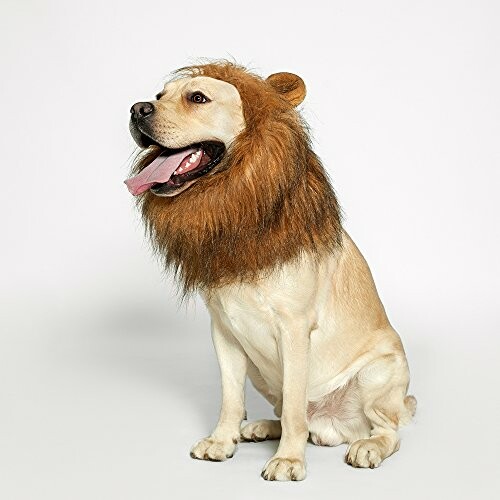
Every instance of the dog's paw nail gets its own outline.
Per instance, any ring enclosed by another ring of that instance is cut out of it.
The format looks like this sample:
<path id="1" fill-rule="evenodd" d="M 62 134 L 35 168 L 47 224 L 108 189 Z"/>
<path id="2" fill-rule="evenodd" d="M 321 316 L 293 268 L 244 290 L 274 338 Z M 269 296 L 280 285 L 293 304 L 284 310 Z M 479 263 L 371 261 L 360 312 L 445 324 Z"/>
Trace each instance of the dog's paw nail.
<path id="1" fill-rule="evenodd" d="M 300 481 L 306 478 L 306 470 L 304 461 L 300 459 L 292 459 L 277 457 L 269 461 L 264 468 L 261 475 L 265 480 L 290 481 Z"/>

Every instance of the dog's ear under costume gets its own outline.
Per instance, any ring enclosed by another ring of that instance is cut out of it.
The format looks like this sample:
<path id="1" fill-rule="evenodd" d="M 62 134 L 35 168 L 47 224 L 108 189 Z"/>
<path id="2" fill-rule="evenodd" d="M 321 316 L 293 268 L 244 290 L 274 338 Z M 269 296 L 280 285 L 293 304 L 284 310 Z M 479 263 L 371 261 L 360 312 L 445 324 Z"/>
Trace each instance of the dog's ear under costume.
<path id="1" fill-rule="evenodd" d="M 277 92 L 294 106 L 298 106 L 304 99 L 306 94 L 306 89 L 304 81 L 299 76 L 292 73 L 285 72 L 281 72 L 270 75 L 266 80 L 274 89 Z"/>

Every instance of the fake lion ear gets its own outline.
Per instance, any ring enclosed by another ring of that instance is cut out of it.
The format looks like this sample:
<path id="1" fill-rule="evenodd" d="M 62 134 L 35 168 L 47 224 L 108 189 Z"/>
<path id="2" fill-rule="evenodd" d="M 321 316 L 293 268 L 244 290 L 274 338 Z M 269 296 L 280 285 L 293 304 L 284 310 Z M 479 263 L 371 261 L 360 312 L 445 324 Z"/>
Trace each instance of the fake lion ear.
<path id="1" fill-rule="evenodd" d="M 306 94 L 306 89 L 304 81 L 298 76 L 292 73 L 285 72 L 281 72 L 270 75 L 266 80 L 274 89 L 277 92 L 294 106 L 298 106 L 304 99 Z"/>

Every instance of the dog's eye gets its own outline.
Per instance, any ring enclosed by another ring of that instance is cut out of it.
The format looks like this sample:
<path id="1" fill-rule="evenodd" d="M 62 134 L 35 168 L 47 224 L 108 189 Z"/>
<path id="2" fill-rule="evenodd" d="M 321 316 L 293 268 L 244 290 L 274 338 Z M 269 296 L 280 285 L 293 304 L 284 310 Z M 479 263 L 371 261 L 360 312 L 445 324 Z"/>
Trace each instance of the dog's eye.
<path id="1" fill-rule="evenodd" d="M 203 93 L 199 92 L 194 92 L 194 93 L 190 95 L 189 99 L 191 102 L 199 104 L 209 102 L 209 100 Z"/>

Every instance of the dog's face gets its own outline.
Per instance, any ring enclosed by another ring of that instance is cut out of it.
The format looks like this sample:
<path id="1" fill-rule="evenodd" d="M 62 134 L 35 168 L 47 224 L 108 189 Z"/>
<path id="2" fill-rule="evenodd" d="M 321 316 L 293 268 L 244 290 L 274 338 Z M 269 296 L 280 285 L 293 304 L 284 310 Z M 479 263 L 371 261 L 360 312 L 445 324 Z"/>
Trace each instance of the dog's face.
<path id="1" fill-rule="evenodd" d="M 227 149 L 236 137 L 245 127 L 241 98 L 236 87 L 227 82 L 204 76 L 197 76 L 178 79 L 167 83 L 162 91 L 157 96 L 157 101 L 135 103 L 131 109 L 130 131 L 136 143 L 142 148 L 156 146 L 160 154 L 136 176 L 126 181 L 129 189 L 135 196 L 149 189 L 158 196 L 174 196 L 185 190 L 199 178 L 212 172 L 222 159 Z"/>

